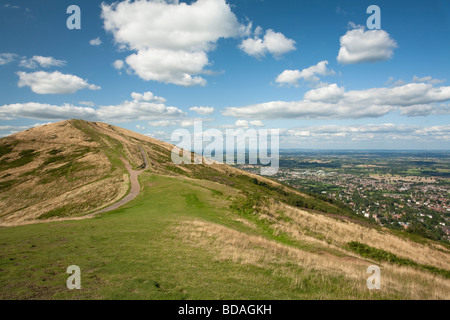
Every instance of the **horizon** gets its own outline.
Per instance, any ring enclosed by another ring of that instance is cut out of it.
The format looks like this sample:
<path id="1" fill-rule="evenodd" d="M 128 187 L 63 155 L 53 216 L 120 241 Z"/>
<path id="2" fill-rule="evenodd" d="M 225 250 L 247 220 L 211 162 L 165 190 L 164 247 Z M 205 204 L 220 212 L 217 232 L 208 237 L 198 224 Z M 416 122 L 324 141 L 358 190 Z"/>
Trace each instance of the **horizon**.
<path id="1" fill-rule="evenodd" d="M 450 153 L 450 150 L 446 149 L 344 149 L 322 148 L 324 149 L 316 148 L 301 148 L 297 147 L 287 148 L 283 148 L 279 147 L 279 152 L 293 151 L 306 152 L 408 152 L 431 153 L 435 152 L 446 153 Z M 69 121 L 78 120 L 89 122 L 109 124 L 110 123 L 99 121 L 92 121 L 81 119 L 66 119 L 54 123 L 65 121 Z M 236 148 L 232 150 L 223 149 L 223 152 L 235 152 L 237 153 L 245 151 L 242 149 Z M 16 132 L 0 137 L 0 141 L 1 139 L 6 138 L 20 132 Z M 31 127 L 22 130 L 21 132 L 25 131 L 32 128 L 36 128 L 37 126 L 29 126 Z M 142 134 L 132 128 L 133 129 L 126 129 L 139 134 Z M 46 123 L 44 124 L 40 124 L 39 126 L 45 126 L 53 123 Z M 176 143 L 168 141 L 171 144 L 175 145 Z M 251 149 L 246 149 L 245 152 L 247 152 Z M 165 142 L 167 141 L 159 140 Z M 258 151 L 258 148 L 255 149 Z"/>
<path id="2" fill-rule="evenodd" d="M 450 150 L 450 67 L 448 60 L 450 53 L 450 2 L 441 0 L 400 2 L 396 1 L 267 1 L 207 0 L 185 1 L 77 1 L 75 10 L 71 1 L 45 1 L 10 0 L 0 4 L 1 28 L 0 79 L 4 84 L 0 89 L 0 138 L 34 126 L 75 118 L 108 123 L 170 143 L 171 134 L 178 129 L 193 130 L 195 120 L 202 120 L 205 129 L 280 129 L 280 149 L 347 150 Z M 370 5 L 378 5 L 379 15 L 367 11 Z M 191 16 L 199 17 L 197 23 L 192 23 Z"/>

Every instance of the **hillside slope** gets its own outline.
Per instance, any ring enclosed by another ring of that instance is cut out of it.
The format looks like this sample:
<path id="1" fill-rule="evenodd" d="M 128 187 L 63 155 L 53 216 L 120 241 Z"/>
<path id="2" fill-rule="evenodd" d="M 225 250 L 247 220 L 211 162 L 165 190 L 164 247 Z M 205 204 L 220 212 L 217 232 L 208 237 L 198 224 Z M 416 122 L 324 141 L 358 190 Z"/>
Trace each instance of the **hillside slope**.
<path id="1" fill-rule="evenodd" d="M 150 172 L 186 176 L 221 181 L 223 177 L 236 175 L 251 179 L 257 177 L 224 165 L 199 166 L 187 165 L 176 166 L 171 163 L 171 145 L 125 129 L 102 123 L 79 120 L 67 120 L 34 128 L 0 139 L 0 225 L 14 225 L 62 218 L 82 216 L 116 202 L 125 196 L 129 187 L 129 178 L 123 161 L 128 162 L 135 168 L 142 166 L 143 160 L 140 149 L 148 155 Z M 279 185 L 275 182 L 262 178 L 257 178 L 268 185 Z M 232 181 L 225 181 L 233 185 Z"/>
<path id="2" fill-rule="evenodd" d="M 374 226 L 353 216 L 345 207 L 308 196 L 270 179 L 249 174 L 226 165 L 172 165 L 170 157 L 171 145 L 108 124 L 69 120 L 26 131 L 0 140 L 1 221 L 6 225 L 46 221 L 42 223 L 0 229 L 0 299 L 303 299 L 450 299 L 450 248 L 436 242 Z M 148 157 L 149 166 L 139 177 L 141 192 L 135 199 L 116 210 L 97 215 L 93 218 L 73 221 L 47 221 L 83 216 L 116 201 L 127 193 L 129 182 L 122 159 L 138 169 L 143 163 L 140 147 Z M 67 265 L 79 265 L 82 271 L 82 291 L 68 291 L 65 285 Z M 382 290 L 367 290 L 367 266 L 379 265 L 382 273 Z"/>
<path id="3" fill-rule="evenodd" d="M 139 141 L 132 132 L 100 123 L 92 123 L 79 120 L 69 120 L 30 129 L 5 138 L 0 139 L 0 224 L 10 225 L 56 217 L 78 216 L 119 200 L 128 192 L 128 179 L 122 157 L 131 163 L 135 167 L 142 164 L 142 160 L 139 156 Z M 145 141 L 154 141 L 147 137 Z"/>

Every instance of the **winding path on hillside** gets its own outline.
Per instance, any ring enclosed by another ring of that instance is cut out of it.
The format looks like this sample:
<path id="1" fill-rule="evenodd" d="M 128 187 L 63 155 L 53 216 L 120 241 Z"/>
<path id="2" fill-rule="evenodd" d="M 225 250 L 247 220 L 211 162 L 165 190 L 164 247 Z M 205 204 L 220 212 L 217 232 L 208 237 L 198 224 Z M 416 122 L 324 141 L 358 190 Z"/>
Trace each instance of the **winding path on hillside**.
<path id="1" fill-rule="evenodd" d="M 139 146 L 144 161 L 145 167 L 140 170 L 133 170 L 129 162 L 125 159 L 121 159 L 124 163 L 126 168 L 129 173 L 130 177 L 131 187 L 130 192 L 123 198 L 117 202 L 107 207 L 95 212 L 88 215 L 88 217 L 107 212 L 114 210 L 124 205 L 132 200 L 136 198 L 140 191 L 140 185 L 138 180 L 138 176 L 145 170 L 148 168 L 148 159 L 146 154 L 143 148 Z"/>

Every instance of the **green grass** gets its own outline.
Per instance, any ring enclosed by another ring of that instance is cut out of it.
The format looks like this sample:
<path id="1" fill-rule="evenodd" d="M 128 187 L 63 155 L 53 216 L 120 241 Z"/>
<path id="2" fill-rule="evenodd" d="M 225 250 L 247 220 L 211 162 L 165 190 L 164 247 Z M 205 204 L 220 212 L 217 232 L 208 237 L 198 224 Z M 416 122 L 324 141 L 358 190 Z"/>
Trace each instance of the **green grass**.
<path id="1" fill-rule="evenodd" d="M 33 159 L 39 155 L 39 152 L 35 152 L 35 150 L 24 150 L 20 152 L 19 153 L 19 157 L 16 159 L 11 161 L 7 161 L 4 159 L 0 161 L 0 170 L 4 170 L 9 169 L 20 167 L 29 163 L 33 161 Z"/>
<path id="2" fill-rule="evenodd" d="M 17 183 L 17 180 L 13 179 L 13 180 L 0 181 L 0 191 L 5 191 L 12 187 L 13 186 Z"/>
<path id="3" fill-rule="evenodd" d="M 363 257 L 369 258 L 378 261 L 383 262 L 387 262 L 399 265 L 417 267 L 415 268 L 426 270 L 433 273 L 444 276 L 445 278 L 450 279 L 450 271 L 446 270 L 440 269 L 436 267 L 428 265 L 419 264 L 409 259 L 399 257 L 392 253 L 384 250 L 378 249 L 356 241 L 352 241 L 347 244 L 348 249 L 355 252 L 359 254 Z"/>
<path id="4" fill-rule="evenodd" d="M 7 144 L 1 144 L 0 147 L 0 157 L 1 157 L 5 155 L 10 153 L 14 148 L 14 146 L 18 143 L 14 142 L 13 143 Z"/>
<path id="5" fill-rule="evenodd" d="M 108 158 L 112 164 L 111 173 L 118 169 L 122 172 L 127 172 L 123 163 L 120 159 L 120 157 L 123 153 L 123 145 L 117 140 L 112 138 L 106 134 L 102 134 L 92 127 L 87 122 L 80 120 L 74 120 L 72 123 L 74 127 L 86 134 L 89 137 L 88 140 L 97 142 L 100 144 L 100 148 Z"/>
<path id="6" fill-rule="evenodd" d="M 231 218 L 228 208 L 218 207 L 211 201 L 211 197 L 218 197 L 207 188 L 192 186 L 186 194 L 186 183 L 177 179 L 142 174 L 143 192 L 134 200 L 121 209 L 87 220 L 58 222 L 0 229 L 0 299 L 202 299 L 298 299 L 343 298 L 347 297 L 364 298 L 375 297 L 367 293 L 358 293 L 341 276 L 305 273 L 301 286 L 292 285 L 291 280 L 280 274 L 274 274 L 275 267 L 267 268 L 216 260 L 214 254 L 195 249 L 181 240 L 172 227 L 183 224 L 185 220 L 199 219 L 245 230 Z M 65 285 L 68 276 L 65 272 L 67 267 L 74 264 L 80 266 L 82 278 L 82 290 L 69 291 Z M 282 265 L 278 267 L 303 275 L 303 270 L 295 265 Z"/>

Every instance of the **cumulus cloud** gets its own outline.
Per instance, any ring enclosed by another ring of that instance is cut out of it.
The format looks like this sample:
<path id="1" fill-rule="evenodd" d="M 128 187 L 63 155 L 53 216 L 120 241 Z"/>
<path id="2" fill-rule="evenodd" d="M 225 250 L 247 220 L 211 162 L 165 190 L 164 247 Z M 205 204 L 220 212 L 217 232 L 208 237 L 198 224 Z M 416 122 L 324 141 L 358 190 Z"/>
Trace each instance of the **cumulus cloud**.
<path id="1" fill-rule="evenodd" d="M 334 70 L 329 70 L 327 67 L 328 61 L 322 61 L 317 64 L 304 69 L 302 71 L 296 70 L 286 70 L 281 73 L 275 80 L 278 84 L 282 85 L 293 86 L 298 86 L 299 80 L 303 80 L 312 83 L 317 83 L 321 80 L 319 76 L 326 76 L 335 74 Z"/>
<path id="2" fill-rule="evenodd" d="M 346 146 L 346 144 L 352 144 L 365 141 L 370 141 L 371 146 L 381 146 L 386 147 L 386 141 L 396 141 L 408 142 L 411 146 L 415 145 L 417 148 L 417 143 L 434 143 L 438 145 L 443 141 L 450 141 L 450 125 L 433 126 L 425 127 L 414 125 L 384 123 L 386 124 L 371 124 L 343 126 L 335 125 L 313 126 L 294 129 L 289 130 L 285 129 L 280 130 L 280 139 L 282 143 L 309 145 L 314 146 L 319 143 L 324 147 L 335 147 L 337 142 L 341 146 Z"/>
<path id="3" fill-rule="evenodd" d="M 401 79 L 397 80 L 393 77 L 391 77 L 393 76 L 389 77 L 385 84 L 386 85 L 388 85 L 392 87 L 398 86 L 402 86 L 408 83 Z"/>
<path id="4" fill-rule="evenodd" d="M 24 118 L 44 120 L 52 120 L 75 119 L 73 118 L 82 119 L 95 119 L 96 112 L 95 109 L 88 107 L 79 107 L 68 104 L 65 104 L 60 106 L 40 103 L 31 102 L 29 103 L 19 103 L 0 106 L 0 116 L 6 116 L 16 118 Z"/>
<path id="5" fill-rule="evenodd" d="M 88 106 L 90 107 L 94 107 L 96 104 L 94 102 L 90 101 L 79 101 L 79 104 L 82 105 Z"/>
<path id="6" fill-rule="evenodd" d="M 174 118 L 181 117 L 185 115 L 183 111 L 175 107 L 167 106 L 161 103 L 143 102 L 134 100 L 132 101 L 125 101 L 118 105 L 101 106 L 96 112 L 96 116 L 100 119 L 113 119 L 116 121 L 126 122 L 140 120 L 140 121 L 167 118 Z"/>
<path id="7" fill-rule="evenodd" d="M 386 31 L 382 30 L 366 30 L 361 26 L 357 26 L 353 25 L 354 29 L 347 31 L 345 35 L 340 38 L 340 48 L 337 61 L 343 64 L 353 64 L 367 62 L 374 62 L 387 60 L 392 58 L 394 49 L 398 47 L 396 41 L 392 39 Z"/>
<path id="8" fill-rule="evenodd" d="M 192 107 L 188 110 L 195 112 L 200 115 L 204 115 L 204 116 L 213 114 L 214 112 L 214 108 L 212 107 Z"/>
<path id="9" fill-rule="evenodd" d="M 405 115 L 412 116 L 442 113 L 449 113 L 448 105 L 443 107 L 441 102 L 450 101 L 450 87 L 434 87 L 430 84 L 422 83 L 411 83 L 406 85 L 390 88 L 374 88 L 363 90 L 344 91 L 345 89 L 333 84 L 306 92 L 303 100 L 295 101 L 274 101 L 241 107 L 228 107 L 222 113 L 227 116 L 232 116 L 240 118 L 268 119 L 279 118 L 335 118 L 342 119 L 349 118 L 380 117 L 395 110 L 400 110 Z M 418 110 L 422 110 L 421 114 Z"/>
<path id="10" fill-rule="evenodd" d="M 112 65 L 113 65 L 114 68 L 118 70 L 119 70 L 123 69 L 125 65 L 124 61 L 119 59 L 120 60 L 115 60 Z"/>
<path id="11" fill-rule="evenodd" d="M 413 82 L 420 83 L 420 82 L 424 82 L 432 84 L 439 84 L 444 82 L 447 80 L 439 79 L 434 79 L 430 76 L 422 77 L 422 78 L 415 76 L 413 78 Z"/>
<path id="12" fill-rule="evenodd" d="M 401 110 L 401 114 L 408 117 L 424 116 L 431 115 L 439 115 L 450 114 L 450 104 L 444 104 L 435 103 L 431 104 L 422 104 L 403 107 Z"/>
<path id="13" fill-rule="evenodd" d="M 42 71 L 30 73 L 22 72 L 16 72 L 20 79 L 17 86 L 22 87 L 26 86 L 30 87 L 32 91 L 38 94 L 71 94 L 82 89 L 98 90 L 101 87 L 90 84 L 85 80 L 77 76 L 69 74 L 64 74 L 57 71 L 50 73 Z"/>
<path id="14" fill-rule="evenodd" d="M 131 101 L 125 101 L 117 105 L 112 105 L 100 106 L 96 108 L 86 106 L 82 107 L 69 104 L 59 105 L 61 106 L 33 102 L 27 103 L 19 103 L 0 106 L 0 118 L 7 118 L 11 119 L 18 118 L 25 118 L 45 120 L 82 119 L 94 121 L 108 121 L 121 123 L 132 121 L 147 121 L 152 120 L 184 117 L 186 114 L 180 109 L 160 103 L 133 100 Z"/>
<path id="15" fill-rule="evenodd" d="M 249 128 L 250 125 L 257 127 L 264 127 L 264 124 L 259 120 L 247 121 L 249 120 L 237 120 L 235 123 L 235 127 L 240 128 Z M 232 126 L 229 127 L 232 128 Z"/>
<path id="16" fill-rule="evenodd" d="M 23 58 L 20 62 L 20 66 L 25 68 L 34 69 L 40 66 L 40 67 L 44 68 L 55 67 L 60 67 L 65 66 L 67 62 L 64 60 L 58 60 L 52 57 L 37 56 L 33 56 L 33 57 L 29 59 Z"/>
<path id="17" fill-rule="evenodd" d="M 176 0 L 169 1 L 155 0 L 140 0 L 132 2 L 127 1 L 111 4 L 102 3 L 102 15 L 105 30 L 113 35 L 117 45 L 124 50 L 130 50 L 136 52 L 126 58 L 126 62 L 137 75 L 143 79 L 184 86 L 205 85 L 207 81 L 199 76 L 209 63 L 207 52 L 213 49 L 220 38 L 227 38 L 239 35 L 243 29 L 230 7 L 225 0 L 198 0 L 190 4 L 181 3 Z"/>
<path id="18" fill-rule="evenodd" d="M 93 46 L 100 46 L 102 43 L 101 39 L 98 37 L 89 41 L 89 44 Z"/>
<path id="19" fill-rule="evenodd" d="M 260 38 L 258 34 L 260 33 L 261 29 L 257 27 L 255 34 L 257 35 L 253 38 L 249 38 L 242 41 L 239 48 L 247 54 L 254 57 L 259 58 L 264 57 L 268 53 L 272 54 L 274 57 L 278 58 L 287 53 L 296 49 L 294 40 L 286 38 L 282 33 L 276 32 L 270 29 L 267 30 L 263 39 Z"/>
<path id="20" fill-rule="evenodd" d="M 314 126 L 288 130 L 284 129 L 280 131 L 282 137 L 293 142 L 309 141 L 310 142 L 321 141 L 322 144 L 328 141 L 366 141 L 385 143 L 387 141 L 400 140 L 421 140 L 429 138 L 440 140 L 450 140 L 450 125 L 433 126 L 425 127 L 414 125 L 410 125 L 386 123 L 384 124 L 372 124 L 344 126 L 334 125 Z"/>
<path id="21" fill-rule="evenodd" d="M 143 101 L 147 101 L 147 102 L 151 101 L 159 103 L 165 103 L 166 101 L 166 99 L 162 97 L 155 96 L 152 92 L 149 91 L 142 94 L 134 92 L 131 95 L 131 97 L 135 100 L 140 102 Z"/>
<path id="22" fill-rule="evenodd" d="M 335 84 L 330 84 L 330 85 L 311 90 L 306 92 L 304 96 L 305 100 L 314 101 L 319 101 L 331 103 L 336 103 L 340 101 L 344 97 L 345 91 L 344 87 L 339 87 Z"/>
<path id="23" fill-rule="evenodd" d="M 180 125 L 178 121 L 170 120 L 161 120 L 159 121 L 155 121 L 149 122 L 149 125 L 153 127 L 168 127 Z"/>
<path id="24" fill-rule="evenodd" d="M 235 122 L 235 126 L 237 127 L 244 128 L 248 128 L 249 124 L 250 123 L 246 120 L 238 120 Z"/>
<path id="25" fill-rule="evenodd" d="M 208 64 L 208 58 L 206 52 L 202 51 L 190 52 L 182 50 L 172 50 L 151 48 L 142 50 L 135 54 L 130 55 L 126 59 L 127 64 L 144 80 L 151 80 L 166 83 L 170 83 L 182 86 L 193 86 L 198 85 L 202 86 L 206 85 L 206 80 L 199 76 L 193 76 L 191 75 L 202 73 L 203 68 Z"/>
<path id="26" fill-rule="evenodd" d="M 14 61 L 17 57 L 17 55 L 13 53 L 1 53 L 0 56 L 0 66 L 8 64 Z"/>
<path id="27" fill-rule="evenodd" d="M 254 121 L 250 121 L 250 123 L 252 126 L 259 127 L 263 127 L 265 126 L 264 123 L 259 120 L 252 120 Z"/>
<path id="28" fill-rule="evenodd" d="M 204 122 L 206 121 L 210 122 L 215 120 L 211 119 L 207 119 L 203 118 L 202 119 L 192 118 L 188 118 L 190 119 L 171 120 L 167 120 L 153 121 L 149 122 L 149 125 L 153 127 L 190 127 L 194 126 L 195 121 L 200 121 Z"/>

